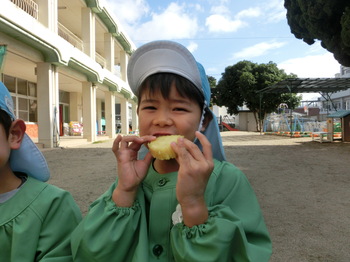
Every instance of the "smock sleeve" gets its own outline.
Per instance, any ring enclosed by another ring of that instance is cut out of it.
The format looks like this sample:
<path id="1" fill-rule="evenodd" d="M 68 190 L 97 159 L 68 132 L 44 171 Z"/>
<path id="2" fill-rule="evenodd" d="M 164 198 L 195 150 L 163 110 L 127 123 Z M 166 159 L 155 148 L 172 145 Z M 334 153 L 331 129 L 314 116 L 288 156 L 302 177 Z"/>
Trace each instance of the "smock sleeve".
<path id="1" fill-rule="evenodd" d="M 48 261 L 67 262 L 71 262 L 72 260 L 70 248 L 70 236 L 73 231 L 81 220 L 81 213 L 71 194 L 65 191 L 48 186 L 42 194 L 40 201 L 37 201 L 32 204 L 31 208 L 42 221 L 40 231 L 40 235 L 37 241 L 36 257 L 36 261 L 44 262 Z M 29 237 L 31 237 L 30 232 L 27 231 Z M 43 203 L 50 203 L 50 205 L 45 204 Z M 28 241 L 34 241 L 34 239 Z"/>
<path id="2" fill-rule="evenodd" d="M 87 262 L 91 261 L 106 262 L 114 261 L 117 262 L 132 261 L 138 241 L 143 237 L 140 228 L 144 226 L 141 220 L 141 208 L 139 199 L 135 201 L 132 207 L 117 207 L 112 199 L 112 194 L 117 184 L 113 184 L 108 191 L 104 194 L 91 205 L 89 211 L 80 224 L 72 234 L 71 243 L 73 260 L 79 262 Z"/>
<path id="3" fill-rule="evenodd" d="M 209 213 L 209 217 L 206 223 L 189 228 L 182 223 L 175 224 L 171 232 L 171 243 L 175 261 L 199 261 L 203 262 L 244 261 L 263 262 L 269 260 L 272 250 L 271 242 L 256 196 L 244 174 L 232 164 L 226 162 L 215 168 L 208 185 L 206 194 Z"/>

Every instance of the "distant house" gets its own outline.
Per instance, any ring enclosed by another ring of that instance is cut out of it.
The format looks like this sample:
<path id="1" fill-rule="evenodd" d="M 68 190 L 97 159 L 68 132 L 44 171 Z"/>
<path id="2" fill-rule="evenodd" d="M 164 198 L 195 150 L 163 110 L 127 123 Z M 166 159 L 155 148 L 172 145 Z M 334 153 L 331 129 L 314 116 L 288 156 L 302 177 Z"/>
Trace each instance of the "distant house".
<path id="1" fill-rule="evenodd" d="M 312 107 L 307 106 L 303 107 L 297 108 L 293 110 L 294 112 L 302 114 L 309 118 L 311 118 L 317 120 L 321 110 L 319 107 Z"/>

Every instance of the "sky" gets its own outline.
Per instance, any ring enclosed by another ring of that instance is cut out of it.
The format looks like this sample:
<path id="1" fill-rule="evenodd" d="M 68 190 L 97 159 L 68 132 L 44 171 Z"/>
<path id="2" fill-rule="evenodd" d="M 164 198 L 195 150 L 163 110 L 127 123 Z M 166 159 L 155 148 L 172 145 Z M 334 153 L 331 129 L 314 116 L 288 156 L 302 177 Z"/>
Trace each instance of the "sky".
<path id="1" fill-rule="evenodd" d="M 204 66 L 207 75 L 212 76 L 219 80 L 226 67 L 243 60 L 247 60 L 257 64 L 272 62 L 276 63 L 279 69 L 283 69 L 287 73 L 293 73 L 300 77 L 332 77 L 340 71 L 340 64 L 333 58 L 333 54 L 322 48 L 319 42 L 309 45 L 294 36 L 290 31 L 286 17 L 286 11 L 283 0 L 180 0 L 176 1 L 160 0 L 105 0 L 114 16 L 133 43 L 138 47 L 145 43 L 155 40 L 173 40 L 182 44 L 190 50 L 198 62 Z M 303 99 L 314 99 L 318 94 L 304 94 Z"/>

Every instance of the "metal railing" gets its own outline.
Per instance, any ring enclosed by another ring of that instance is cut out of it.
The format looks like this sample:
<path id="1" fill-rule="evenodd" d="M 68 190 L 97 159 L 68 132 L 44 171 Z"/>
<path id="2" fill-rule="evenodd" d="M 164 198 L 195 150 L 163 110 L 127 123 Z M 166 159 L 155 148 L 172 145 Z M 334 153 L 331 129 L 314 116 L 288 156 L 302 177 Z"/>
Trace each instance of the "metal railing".
<path id="1" fill-rule="evenodd" d="M 31 0 L 9 0 L 12 2 L 17 6 L 36 19 L 38 19 L 38 4 Z"/>
<path id="2" fill-rule="evenodd" d="M 58 22 L 58 35 L 60 36 L 79 50 L 84 51 L 83 42 L 82 40 L 68 29 Z"/>

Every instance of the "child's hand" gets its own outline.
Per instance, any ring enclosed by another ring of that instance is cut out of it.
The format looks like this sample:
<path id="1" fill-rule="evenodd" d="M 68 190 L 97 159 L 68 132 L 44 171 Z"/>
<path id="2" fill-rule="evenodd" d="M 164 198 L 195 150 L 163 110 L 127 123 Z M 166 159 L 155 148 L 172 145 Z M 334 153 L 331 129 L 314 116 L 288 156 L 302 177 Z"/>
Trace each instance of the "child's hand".
<path id="1" fill-rule="evenodd" d="M 204 196 L 205 191 L 210 175 L 212 172 L 214 167 L 211 144 L 204 135 L 199 132 L 196 132 L 196 136 L 199 140 L 203 148 L 203 152 L 201 152 L 197 145 L 186 139 L 178 139 L 178 143 L 172 143 L 172 147 L 177 155 L 176 161 L 177 160 L 179 164 L 178 179 L 176 189 L 177 198 L 181 206 L 185 225 L 190 227 L 196 225 L 204 223 L 208 217 L 208 211 L 205 203 Z"/>
<path id="2" fill-rule="evenodd" d="M 113 144 L 112 150 L 115 155 L 117 160 L 118 180 L 118 184 L 116 188 L 113 193 L 113 199 L 115 203 L 119 206 L 123 207 L 127 207 L 132 206 L 135 200 L 137 191 L 139 185 L 145 177 L 150 164 L 151 164 L 152 158 L 151 154 L 147 152 L 147 154 L 143 160 L 137 160 L 137 156 L 142 144 L 147 143 L 155 139 L 155 136 L 146 136 L 142 137 L 134 136 L 124 136 L 118 135 Z"/>

